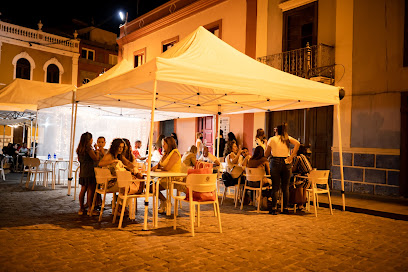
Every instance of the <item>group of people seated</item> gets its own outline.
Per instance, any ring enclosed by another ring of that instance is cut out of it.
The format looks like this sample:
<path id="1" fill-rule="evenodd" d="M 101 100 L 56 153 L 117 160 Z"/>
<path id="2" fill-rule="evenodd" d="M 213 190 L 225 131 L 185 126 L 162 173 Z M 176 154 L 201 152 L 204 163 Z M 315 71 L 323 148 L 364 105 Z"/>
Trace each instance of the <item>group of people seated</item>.
<path id="1" fill-rule="evenodd" d="M 224 151 L 227 172 L 231 171 L 236 166 L 264 169 L 266 174 L 271 176 L 271 180 L 264 180 L 265 186 L 272 186 L 271 195 L 272 200 L 268 205 L 269 212 L 277 215 L 277 200 L 279 187 L 283 192 L 283 212 L 287 213 L 289 194 L 289 183 L 293 164 L 294 170 L 304 167 L 304 157 L 297 156 L 300 145 L 298 141 L 287 134 L 287 126 L 284 124 L 277 127 L 275 135 L 267 140 L 263 129 L 257 130 L 256 145 L 251 156 L 248 149 L 239 145 L 233 133 L 229 134 L 224 148 L 220 146 Z M 109 169 L 113 177 L 117 171 L 130 171 L 134 179 L 129 193 L 141 193 L 145 186 L 142 174 L 137 166 L 137 161 L 145 161 L 147 156 L 139 154 L 142 143 L 139 139 L 135 144 L 135 150 L 132 151 L 132 147 L 128 139 L 117 138 L 112 141 L 109 150 L 105 149 L 106 142 L 104 137 L 99 137 L 96 144 L 92 147 L 93 141 L 91 133 L 87 132 L 82 135 L 77 149 L 78 159 L 80 163 L 80 173 L 79 182 L 82 186 L 79 198 L 80 206 L 79 214 L 86 212 L 85 196 L 87 192 L 88 207 L 92 202 L 96 183 L 94 167 L 105 167 Z M 173 135 L 169 137 L 160 136 L 153 148 L 152 161 L 158 162 L 150 169 L 154 171 L 182 172 L 182 168 L 194 167 L 198 161 L 205 162 L 213 164 L 213 168 L 216 172 L 221 163 L 219 158 L 209 152 L 209 148 L 202 142 L 202 134 L 197 134 L 196 145 L 191 145 L 187 152 L 181 155 L 177 146 L 177 136 Z M 159 212 L 166 212 L 166 197 L 159 192 L 160 205 Z M 118 189 L 116 179 L 114 178 L 108 184 L 109 188 Z M 185 186 L 174 187 L 183 193 L 187 190 Z M 165 190 L 168 184 L 164 182 L 160 184 L 160 190 Z M 290 153 L 290 145 L 295 146 Z M 257 183 L 250 186 L 260 186 Z M 295 158 L 295 164 L 292 163 Z"/>
<path id="2" fill-rule="evenodd" d="M 30 150 L 31 149 L 27 148 L 27 143 L 20 144 L 16 143 L 9 143 L 8 145 L 3 147 L 2 151 L 2 155 L 7 157 L 8 159 L 8 164 L 9 162 L 11 166 L 9 171 L 13 172 L 18 169 L 20 165 L 22 168 L 22 157 L 25 157 L 30 156 Z"/>

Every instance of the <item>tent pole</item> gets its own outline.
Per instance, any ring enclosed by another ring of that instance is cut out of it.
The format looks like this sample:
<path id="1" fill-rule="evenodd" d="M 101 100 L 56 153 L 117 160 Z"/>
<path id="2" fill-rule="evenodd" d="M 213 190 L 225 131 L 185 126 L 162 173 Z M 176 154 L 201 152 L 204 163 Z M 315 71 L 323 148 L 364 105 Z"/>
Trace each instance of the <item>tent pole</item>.
<path id="1" fill-rule="evenodd" d="M 38 126 L 38 109 L 36 112 L 36 118 L 35 125 L 34 136 L 33 149 L 33 153 L 32 157 L 36 157 L 36 137 Z"/>
<path id="2" fill-rule="evenodd" d="M 153 140 L 154 120 L 155 106 L 156 98 L 157 84 L 157 80 L 154 80 L 153 96 L 152 100 L 151 117 L 150 130 L 149 141 L 149 145 L 148 150 L 149 148 L 147 164 L 148 162 L 147 169 L 146 187 L 145 192 L 145 202 L 144 221 L 143 230 L 146 231 L 148 230 L 147 225 L 148 208 L 149 202 L 148 203 L 149 197 L 150 182 L 151 176 L 150 177 L 151 167 L 151 158 L 153 150 Z M 156 225 L 157 221 L 156 214 L 157 216 L 157 207 L 153 207 L 153 222 L 154 226 Z M 153 203 L 155 203 L 155 200 L 153 200 Z"/>
<path id="3" fill-rule="evenodd" d="M 73 177 L 72 178 L 73 158 L 74 143 L 75 129 L 76 123 L 77 107 L 77 103 L 75 102 L 76 96 L 76 89 L 74 89 L 72 96 L 72 103 L 71 120 L 71 124 L 70 145 L 69 156 L 68 177 L 68 191 L 67 195 L 70 196 L 71 186 L 72 181 Z"/>
<path id="4" fill-rule="evenodd" d="M 218 159 L 220 158 L 219 154 L 220 156 L 219 152 L 220 144 L 220 118 L 221 113 L 219 109 L 218 115 L 217 128 L 217 140 L 218 138 L 217 143 L 217 157 Z"/>
<path id="5" fill-rule="evenodd" d="M 6 125 L 3 125 L 3 149 L 5 145 L 5 139 Z"/>
<path id="6" fill-rule="evenodd" d="M 25 125 L 25 121 L 23 124 L 23 138 L 22 143 L 26 143 L 25 138 L 25 130 L 26 126 Z"/>
<path id="7" fill-rule="evenodd" d="M 345 211 L 345 196 L 344 181 L 343 162 L 342 142 L 341 136 L 341 132 L 340 113 L 340 106 L 339 104 L 335 105 L 335 107 L 337 112 L 337 116 L 338 134 L 339 151 L 340 165 L 341 185 L 342 203 L 343 207 L 343 211 Z"/>

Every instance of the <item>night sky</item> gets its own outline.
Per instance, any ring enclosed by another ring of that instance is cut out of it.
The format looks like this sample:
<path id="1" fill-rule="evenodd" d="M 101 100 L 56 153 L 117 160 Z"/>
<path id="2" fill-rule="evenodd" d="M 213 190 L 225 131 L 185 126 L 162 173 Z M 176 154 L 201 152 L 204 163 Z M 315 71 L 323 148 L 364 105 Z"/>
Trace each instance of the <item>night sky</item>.
<path id="1" fill-rule="evenodd" d="M 111 31 L 118 34 L 121 21 L 118 14 L 120 10 L 128 13 L 128 22 L 167 2 L 169 0 L 144 0 L 122 1 L 80 1 L 58 2 L 33 1 L 25 1 L 7 0 L 1 2 L 0 9 L 0 20 L 14 24 L 34 29 L 37 29 L 37 23 L 41 20 L 43 24 L 43 31 L 49 32 L 61 35 L 63 33 L 55 33 L 59 30 L 69 33 L 73 32 L 69 28 L 78 29 L 78 23 L 75 27 L 71 20 L 76 19 L 89 25 L 93 25 L 100 28 Z"/>

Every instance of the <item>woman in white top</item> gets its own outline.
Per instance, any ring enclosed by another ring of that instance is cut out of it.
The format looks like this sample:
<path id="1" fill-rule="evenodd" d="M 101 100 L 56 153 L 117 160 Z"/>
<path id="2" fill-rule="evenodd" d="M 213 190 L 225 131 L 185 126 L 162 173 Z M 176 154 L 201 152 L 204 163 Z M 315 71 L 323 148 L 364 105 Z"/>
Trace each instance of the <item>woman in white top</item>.
<path id="1" fill-rule="evenodd" d="M 236 143 L 235 141 L 231 141 L 230 143 L 229 141 L 226 147 L 226 154 L 229 154 L 225 157 L 225 161 L 227 164 L 226 171 L 229 172 L 231 171 L 233 167 L 238 165 L 242 165 L 243 159 L 243 157 L 239 155 L 243 152 L 242 151 L 241 147 L 238 148 Z"/>
<path id="2" fill-rule="evenodd" d="M 203 134 L 201 132 L 197 132 L 196 135 L 196 142 L 195 146 L 197 147 L 197 151 L 196 158 L 197 159 L 202 155 L 204 147 L 203 140 Z"/>
<path id="3" fill-rule="evenodd" d="M 289 182 L 291 174 L 291 164 L 293 159 L 296 155 L 299 148 L 300 144 L 297 140 L 291 137 L 287 133 L 287 126 L 285 122 L 284 124 L 277 127 L 277 135 L 272 137 L 268 140 L 265 155 L 266 157 L 273 156 L 270 162 L 271 175 L 272 181 L 272 207 L 270 207 L 269 212 L 271 214 L 277 214 L 277 200 L 279 187 L 281 186 L 283 193 L 283 212 L 288 214 L 288 208 L 287 210 L 289 195 Z M 290 144 L 294 145 L 294 149 L 290 155 Z"/>

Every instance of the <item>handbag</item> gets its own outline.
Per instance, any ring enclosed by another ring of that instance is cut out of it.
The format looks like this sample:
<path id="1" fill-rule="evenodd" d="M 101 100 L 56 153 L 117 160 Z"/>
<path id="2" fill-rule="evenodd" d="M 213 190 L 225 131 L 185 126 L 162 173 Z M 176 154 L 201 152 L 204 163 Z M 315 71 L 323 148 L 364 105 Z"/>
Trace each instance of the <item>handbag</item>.
<path id="1" fill-rule="evenodd" d="M 300 205 L 304 205 L 307 201 L 306 187 L 299 187 L 291 186 L 289 192 L 289 203 L 294 204 Z"/>

